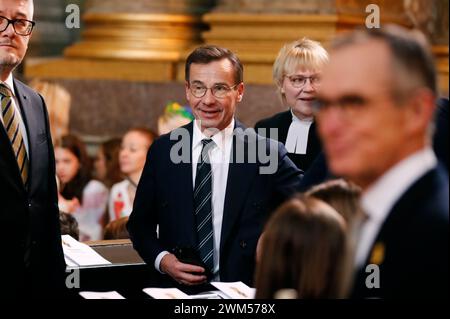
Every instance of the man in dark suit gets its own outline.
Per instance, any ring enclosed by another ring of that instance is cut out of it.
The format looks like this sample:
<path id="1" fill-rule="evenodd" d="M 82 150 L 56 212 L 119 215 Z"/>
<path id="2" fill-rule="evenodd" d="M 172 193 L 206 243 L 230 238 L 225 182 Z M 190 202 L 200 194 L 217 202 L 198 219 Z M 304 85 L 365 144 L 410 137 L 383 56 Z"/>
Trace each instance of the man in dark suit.
<path id="1" fill-rule="evenodd" d="M 64 278 L 65 264 L 62 251 L 56 189 L 54 156 L 46 107 L 42 97 L 25 85 L 12 77 L 12 71 L 23 59 L 33 27 L 33 1 L 1 0 L 0 5 L 0 97 L 1 101 L 0 128 L 0 240 L 2 244 L 0 265 L 1 283 L 0 295 L 10 297 L 40 297 L 59 296 L 64 286 Z"/>
<path id="2" fill-rule="evenodd" d="M 336 175 L 345 177 L 355 182 L 363 188 L 362 206 L 368 218 L 361 227 L 355 255 L 356 274 L 353 292 L 353 297 L 409 298 L 448 297 L 448 250 L 449 196 L 448 175 L 438 162 L 431 146 L 430 126 L 435 109 L 436 75 L 431 55 L 423 40 L 398 27 L 359 31 L 336 40 L 331 52 L 330 65 L 325 69 L 317 106 L 317 120 L 330 170 Z"/>
<path id="3" fill-rule="evenodd" d="M 241 101 L 244 92 L 242 63 L 230 50 L 214 46 L 204 46 L 196 49 L 187 57 L 185 91 L 196 120 L 189 124 L 161 137 L 153 143 L 149 151 L 146 164 L 138 187 L 133 210 L 129 219 L 128 228 L 133 245 L 148 265 L 155 269 L 159 286 L 179 285 L 201 285 L 208 280 L 241 281 L 250 285 L 253 279 L 256 245 L 265 221 L 272 209 L 296 191 L 302 174 L 289 159 L 284 148 L 280 143 L 256 135 L 251 128 L 248 132 L 234 117 L 237 103 Z M 171 251 L 177 247 L 192 252 L 191 256 L 176 255 Z M 159 236 L 156 232 L 159 224 Z"/>
<path id="4" fill-rule="evenodd" d="M 298 168 L 306 172 L 321 151 L 321 143 L 316 131 L 316 124 L 314 120 L 312 107 L 317 90 L 320 85 L 320 78 L 321 70 L 328 61 L 328 54 L 319 42 L 304 38 L 285 45 L 280 51 L 274 63 L 273 70 L 273 78 L 277 86 L 279 95 L 284 106 L 290 109 L 256 123 L 255 128 L 257 133 L 277 140 L 283 143 L 288 151 L 289 158 L 296 164 Z M 276 136 L 271 133 L 270 129 L 276 129 Z"/>

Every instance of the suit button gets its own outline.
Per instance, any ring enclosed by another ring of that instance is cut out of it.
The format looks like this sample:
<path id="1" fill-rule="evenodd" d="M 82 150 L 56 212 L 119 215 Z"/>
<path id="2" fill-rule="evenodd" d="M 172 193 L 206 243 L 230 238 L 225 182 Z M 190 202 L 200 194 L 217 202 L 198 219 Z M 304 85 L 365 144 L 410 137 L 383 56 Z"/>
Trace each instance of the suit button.
<path id="1" fill-rule="evenodd" d="M 240 247 L 244 249 L 245 249 L 247 245 L 246 241 L 241 241 L 240 243 Z"/>

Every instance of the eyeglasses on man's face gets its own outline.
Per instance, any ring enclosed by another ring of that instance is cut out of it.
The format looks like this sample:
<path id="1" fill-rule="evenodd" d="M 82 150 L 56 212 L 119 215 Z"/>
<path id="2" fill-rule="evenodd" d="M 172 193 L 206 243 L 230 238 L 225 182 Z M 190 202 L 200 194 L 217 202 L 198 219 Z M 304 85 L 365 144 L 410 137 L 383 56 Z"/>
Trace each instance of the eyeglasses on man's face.
<path id="1" fill-rule="evenodd" d="M 333 108 L 338 109 L 342 113 L 349 117 L 354 117 L 362 112 L 367 109 L 368 105 L 373 104 L 369 98 L 362 96 L 358 94 L 349 94 L 340 97 L 334 100 L 331 100 L 320 97 L 320 96 L 315 99 L 312 106 L 315 113 L 319 114 L 323 114 Z"/>
<path id="2" fill-rule="evenodd" d="M 0 32 L 2 32 L 6 30 L 9 26 L 11 23 L 13 26 L 13 28 L 16 34 L 23 36 L 27 36 L 31 34 L 31 33 L 36 22 L 25 19 L 9 19 L 3 16 L 0 16 Z"/>
<path id="3" fill-rule="evenodd" d="M 311 76 L 291 75 L 290 76 L 286 75 L 285 77 L 287 77 L 294 88 L 303 88 L 306 84 L 308 79 L 312 87 L 318 87 L 320 84 L 320 77 L 317 75 Z"/>
<path id="4" fill-rule="evenodd" d="M 239 83 L 232 86 L 231 87 L 225 84 L 217 84 L 209 88 L 205 86 L 204 84 L 193 82 L 195 83 L 189 84 L 189 89 L 192 95 L 197 98 L 201 98 L 205 96 L 206 92 L 210 89 L 213 95 L 217 98 L 222 98 L 226 97 L 229 92 L 234 89 L 239 85 Z"/>

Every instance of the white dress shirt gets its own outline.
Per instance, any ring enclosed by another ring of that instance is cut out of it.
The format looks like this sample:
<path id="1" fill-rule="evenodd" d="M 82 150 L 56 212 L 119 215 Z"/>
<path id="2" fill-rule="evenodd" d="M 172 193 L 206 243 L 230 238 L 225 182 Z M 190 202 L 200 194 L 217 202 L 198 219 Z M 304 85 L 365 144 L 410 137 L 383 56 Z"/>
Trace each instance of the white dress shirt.
<path id="1" fill-rule="evenodd" d="M 368 256 L 376 238 L 381 228 L 389 213 L 395 204 L 407 190 L 411 186 L 427 172 L 437 165 L 437 160 L 431 148 L 428 147 L 411 155 L 395 165 L 384 174 L 372 185 L 363 193 L 361 201 L 362 207 L 368 218 L 362 226 L 359 239 L 357 244 L 355 256 L 355 265 L 358 269 L 363 266 Z"/>
<path id="2" fill-rule="evenodd" d="M 223 215 L 224 203 L 228 177 L 229 164 L 233 139 L 233 134 L 235 122 L 234 118 L 229 125 L 224 129 L 211 137 L 216 146 L 210 147 L 208 153 L 211 165 L 212 175 L 212 216 L 214 244 L 214 281 L 220 280 L 219 276 L 220 252 L 220 243 Z M 202 145 L 201 140 L 210 138 L 202 133 L 199 127 L 199 123 L 196 119 L 193 124 L 192 149 L 192 167 L 193 187 L 195 187 L 195 180 L 198 160 L 202 149 Z M 161 259 L 169 252 L 164 251 L 159 254 L 155 261 L 155 267 L 159 272 Z"/>
<path id="3" fill-rule="evenodd" d="M 286 149 L 289 153 L 300 154 L 306 154 L 307 150 L 307 146 L 309 133 L 310 128 L 313 122 L 313 117 L 302 119 L 300 119 L 294 115 L 291 109 L 292 117 L 292 121 L 289 128 L 285 144 Z"/>
<path id="4" fill-rule="evenodd" d="M 26 128 L 23 120 L 20 108 L 17 106 L 19 105 L 16 96 L 13 83 L 13 78 L 11 74 L 10 74 L 7 79 L 4 83 L 6 84 L 13 94 L 12 103 L 15 109 L 15 116 L 17 116 L 19 120 L 19 126 L 23 139 L 27 154 L 27 155 L 29 159 L 29 148 L 27 134 Z M 2 112 L 0 112 L 0 120 L 4 126 Z"/>

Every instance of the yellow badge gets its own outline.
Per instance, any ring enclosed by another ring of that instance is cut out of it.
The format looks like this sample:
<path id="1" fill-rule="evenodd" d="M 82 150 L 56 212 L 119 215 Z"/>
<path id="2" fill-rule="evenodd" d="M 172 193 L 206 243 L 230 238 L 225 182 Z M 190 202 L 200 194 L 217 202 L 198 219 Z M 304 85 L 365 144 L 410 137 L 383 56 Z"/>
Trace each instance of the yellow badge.
<path id="1" fill-rule="evenodd" d="M 379 265 L 383 263 L 385 254 L 385 246 L 383 243 L 379 242 L 377 242 L 374 246 L 371 253 L 370 262 L 371 264 L 375 264 Z"/>

